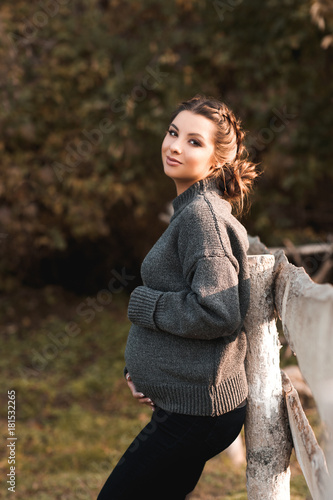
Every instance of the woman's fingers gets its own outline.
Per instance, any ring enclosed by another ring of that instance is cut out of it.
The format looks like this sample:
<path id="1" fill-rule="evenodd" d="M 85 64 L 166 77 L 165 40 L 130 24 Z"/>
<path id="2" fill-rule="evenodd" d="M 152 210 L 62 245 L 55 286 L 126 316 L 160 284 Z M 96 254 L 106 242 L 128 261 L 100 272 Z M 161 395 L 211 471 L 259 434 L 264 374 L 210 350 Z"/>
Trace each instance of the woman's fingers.
<path id="1" fill-rule="evenodd" d="M 145 395 L 142 393 L 137 391 L 133 382 L 129 381 L 127 381 L 128 386 L 130 389 L 134 398 L 140 399 L 145 398 Z"/>
<path id="2" fill-rule="evenodd" d="M 152 400 L 149 398 L 147 398 L 143 397 L 145 398 L 140 398 L 139 401 L 141 404 L 146 404 L 150 406 L 154 405 L 153 404 Z"/>
<path id="3" fill-rule="evenodd" d="M 134 383 L 133 383 L 129 374 L 127 372 L 126 378 L 127 384 L 130 389 L 132 394 L 134 398 L 138 399 L 139 403 L 148 405 L 149 406 L 154 410 L 155 405 L 151 399 L 146 397 L 142 392 L 138 392 L 135 387 Z"/>
<path id="4" fill-rule="evenodd" d="M 138 399 L 143 398 L 145 397 L 143 393 L 137 391 L 135 387 L 134 383 L 128 380 L 127 382 L 128 386 L 130 389 L 132 393 L 133 397 L 137 398 Z"/>

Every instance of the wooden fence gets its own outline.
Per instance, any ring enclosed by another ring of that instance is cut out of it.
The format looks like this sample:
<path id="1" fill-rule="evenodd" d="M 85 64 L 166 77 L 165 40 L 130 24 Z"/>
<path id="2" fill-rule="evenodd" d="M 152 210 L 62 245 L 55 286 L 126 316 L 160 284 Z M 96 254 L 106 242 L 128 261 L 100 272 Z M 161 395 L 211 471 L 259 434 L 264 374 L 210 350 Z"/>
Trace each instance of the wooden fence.
<path id="1" fill-rule="evenodd" d="M 293 447 L 312 496 L 314 500 L 333 500 L 332 472 L 333 468 L 332 440 L 333 432 L 333 286 L 326 284 L 315 284 L 302 269 L 290 264 L 282 250 L 272 254 L 257 238 L 250 238 L 249 261 L 251 280 L 251 301 L 245 324 L 248 340 L 246 367 L 249 386 L 248 408 L 245 427 L 247 466 L 247 488 L 249 500 L 290 500 L 290 455 Z M 313 394 L 321 418 L 326 426 L 328 438 L 325 448 L 326 458 L 316 439 L 303 410 L 297 393 L 286 374 L 280 370 L 279 357 L 280 346 L 276 324 L 277 315 L 281 320 L 284 334 L 290 346 L 297 356 L 299 367 Z"/>

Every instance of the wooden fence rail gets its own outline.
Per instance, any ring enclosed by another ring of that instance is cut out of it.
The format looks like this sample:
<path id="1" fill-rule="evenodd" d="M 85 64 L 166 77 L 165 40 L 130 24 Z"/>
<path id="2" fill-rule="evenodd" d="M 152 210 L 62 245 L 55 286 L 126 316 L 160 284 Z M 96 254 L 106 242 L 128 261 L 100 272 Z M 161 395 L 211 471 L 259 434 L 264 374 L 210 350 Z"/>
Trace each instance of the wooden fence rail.
<path id="1" fill-rule="evenodd" d="M 300 369 L 311 389 L 329 437 L 327 449 L 328 468 L 332 477 L 333 461 L 329 451 L 332 447 L 333 422 L 333 286 L 315 284 L 303 270 L 292 265 L 281 251 L 272 256 L 268 250 L 257 238 L 250 238 L 249 260 L 251 283 L 251 303 L 245 323 L 248 339 L 248 348 L 246 367 L 249 384 L 249 401 L 245 429 L 247 461 L 247 487 L 249 500 L 290 500 L 290 475 L 289 464 L 291 449 L 294 444 L 297 457 L 314 500 L 333 500 L 333 488 L 329 481 L 325 457 L 315 438 L 302 409 L 296 392 L 287 378 L 281 373 L 279 365 L 279 344 L 276 326 L 276 314 L 281 318 L 284 334 L 292 349 L 296 353 Z"/>

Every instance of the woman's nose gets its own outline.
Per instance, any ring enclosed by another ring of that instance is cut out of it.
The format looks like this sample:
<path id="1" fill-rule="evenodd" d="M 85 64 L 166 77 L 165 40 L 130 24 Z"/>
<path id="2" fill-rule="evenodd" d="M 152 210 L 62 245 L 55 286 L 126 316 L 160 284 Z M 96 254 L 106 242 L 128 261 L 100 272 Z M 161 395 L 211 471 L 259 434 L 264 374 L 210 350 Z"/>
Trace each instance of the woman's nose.
<path id="1" fill-rule="evenodd" d="M 172 152 L 181 153 L 181 145 L 179 141 L 180 140 L 176 140 L 171 144 L 170 149 Z"/>

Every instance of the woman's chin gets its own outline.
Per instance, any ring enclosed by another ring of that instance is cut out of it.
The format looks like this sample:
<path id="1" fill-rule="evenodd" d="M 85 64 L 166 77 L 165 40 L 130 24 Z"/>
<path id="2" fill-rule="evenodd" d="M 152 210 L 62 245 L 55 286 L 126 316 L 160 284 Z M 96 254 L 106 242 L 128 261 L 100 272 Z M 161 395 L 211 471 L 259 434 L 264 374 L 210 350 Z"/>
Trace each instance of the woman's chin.
<path id="1" fill-rule="evenodd" d="M 165 166 L 164 164 L 164 171 L 165 175 L 166 175 L 171 178 L 178 178 L 180 174 L 181 173 L 176 170 L 180 168 L 176 166 L 170 166 L 166 164 Z"/>

